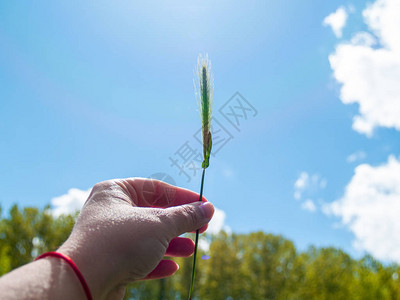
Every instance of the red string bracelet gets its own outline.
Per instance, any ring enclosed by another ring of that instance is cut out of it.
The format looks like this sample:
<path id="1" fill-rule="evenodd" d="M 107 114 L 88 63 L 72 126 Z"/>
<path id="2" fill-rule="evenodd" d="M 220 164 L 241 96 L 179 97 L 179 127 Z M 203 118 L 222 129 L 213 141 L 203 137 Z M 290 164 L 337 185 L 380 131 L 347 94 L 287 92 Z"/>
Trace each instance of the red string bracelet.
<path id="1" fill-rule="evenodd" d="M 84 290 L 86 296 L 88 300 L 93 300 L 93 298 L 88 285 L 79 269 L 70 257 L 64 254 L 57 252 L 46 252 L 35 258 L 35 261 L 42 258 L 49 257 L 47 256 L 60 258 L 62 259 L 69 264 L 75 273 L 81 283 L 82 286 Z"/>

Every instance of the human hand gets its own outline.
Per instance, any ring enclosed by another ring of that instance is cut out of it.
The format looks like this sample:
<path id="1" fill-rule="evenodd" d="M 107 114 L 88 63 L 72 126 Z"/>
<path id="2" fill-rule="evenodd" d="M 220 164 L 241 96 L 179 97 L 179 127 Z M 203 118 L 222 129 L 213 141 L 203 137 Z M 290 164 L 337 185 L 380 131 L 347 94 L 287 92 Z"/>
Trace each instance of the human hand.
<path id="1" fill-rule="evenodd" d="M 170 185 L 156 180 L 137 178 L 104 181 L 95 185 L 78 218 L 75 226 L 68 240 L 62 245 L 58 251 L 71 257 L 80 269 L 88 284 L 95 299 L 121 299 L 124 294 L 126 285 L 136 280 L 161 278 L 170 276 L 178 270 L 177 264 L 171 260 L 164 260 L 163 256 L 178 257 L 184 257 L 192 255 L 194 250 L 194 244 L 192 239 L 177 237 L 183 233 L 197 230 L 204 231 L 214 212 L 212 204 L 208 202 L 199 202 L 199 195 L 191 191 Z"/>

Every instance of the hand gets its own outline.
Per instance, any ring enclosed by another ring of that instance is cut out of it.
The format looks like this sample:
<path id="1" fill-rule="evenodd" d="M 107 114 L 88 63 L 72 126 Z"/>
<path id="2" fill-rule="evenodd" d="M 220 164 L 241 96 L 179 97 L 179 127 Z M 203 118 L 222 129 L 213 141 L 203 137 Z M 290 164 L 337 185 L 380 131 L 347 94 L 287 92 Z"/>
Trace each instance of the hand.
<path id="1" fill-rule="evenodd" d="M 170 276 L 178 270 L 177 264 L 171 260 L 164 260 L 163 256 L 178 257 L 184 257 L 192 255 L 194 250 L 194 244 L 191 239 L 179 237 L 182 233 L 194 231 L 200 228 L 201 232 L 205 230 L 214 212 L 213 205 L 204 199 L 200 204 L 198 194 L 185 189 L 172 186 L 160 181 L 140 178 L 125 179 L 105 181 L 95 185 L 78 218 L 75 226 L 69 238 L 58 251 L 71 257 L 80 269 L 88 284 L 95 299 L 121 299 L 124 294 L 126 285 L 136 280 L 161 278 Z"/>

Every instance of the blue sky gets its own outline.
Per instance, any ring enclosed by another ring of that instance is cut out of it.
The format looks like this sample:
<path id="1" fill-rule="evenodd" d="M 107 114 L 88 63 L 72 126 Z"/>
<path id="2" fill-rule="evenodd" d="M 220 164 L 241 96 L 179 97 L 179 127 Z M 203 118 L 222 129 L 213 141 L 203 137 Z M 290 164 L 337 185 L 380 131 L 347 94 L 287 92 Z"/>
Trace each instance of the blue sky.
<path id="1" fill-rule="evenodd" d="M 377 25 L 362 14 L 368 6 L 366 1 L 258 1 L 190 1 L 163 2 L 103 1 L 90 2 L 70 1 L 63 3 L 43 1 L 28 2 L 24 5 L 9 1 L 0 3 L 0 204 L 6 210 L 14 203 L 24 206 L 45 206 L 55 197 L 67 194 L 71 188 L 86 190 L 101 180 L 126 177 L 148 177 L 156 173 L 169 174 L 179 186 L 199 191 L 200 175 L 191 174 L 189 181 L 170 161 L 185 142 L 201 151 L 193 136 L 199 128 L 200 122 L 193 86 L 193 73 L 199 53 L 208 53 L 212 63 L 215 84 L 214 99 L 214 116 L 233 138 L 212 157 L 206 178 L 205 196 L 226 214 L 225 224 L 236 232 L 264 231 L 285 235 L 303 250 L 309 245 L 340 247 L 357 257 L 368 250 L 381 259 L 400 260 L 400 255 L 393 254 L 397 244 L 387 246 L 388 251 L 373 248 L 374 240 L 366 240 L 359 228 L 367 216 L 346 210 L 351 189 L 360 164 L 370 166 L 373 172 L 379 166 L 389 166 L 388 158 L 391 154 L 396 164 L 400 150 L 399 125 L 389 114 L 397 112 L 393 105 L 400 97 L 395 88 L 386 104 L 379 104 L 379 93 L 384 87 L 376 78 L 370 82 L 362 76 L 380 68 L 372 64 L 369 71 L 341 62 L 351 58 L 350 51 L 383 49 L 389 51 L 393 60 L 382 76 L 397 76 L 399 52 L 397 44 L 375 26 L 389 28 L 392 24 Z M 239 132 L 218 111 L 238 91 L 258 112 L 241 121 Z M 345 24 L 339 25 L 342 36 L 336 37 L 331 27 L 322 21 L 341 7 L 347 18 Z M 351 40 L 361 31 L 376 39 L 376 44 Z M 358 115 L 366 116 L 366 122 L 353 126 L 353 118 Z M 396 0 L 380 0 L 387 8 L 386 13 Z M 381 115 L 373 114 L 379 106 L 387 108 Z M 400 199 L 396 189 L 387 192 L 396 199 Z M 336 63 L 329 60 L 329 55 L 336 57 Z M 368 181 L 366 187 L 377 186 Z"/>

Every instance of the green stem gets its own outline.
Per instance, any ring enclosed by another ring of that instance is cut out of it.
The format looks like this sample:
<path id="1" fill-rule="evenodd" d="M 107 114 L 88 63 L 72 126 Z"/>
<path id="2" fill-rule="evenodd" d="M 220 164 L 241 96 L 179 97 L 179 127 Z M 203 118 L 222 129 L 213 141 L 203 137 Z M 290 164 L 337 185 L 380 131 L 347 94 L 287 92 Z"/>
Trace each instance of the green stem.
<path id="1" fill-rule="evenodd" d="M 199 230 L 200 229 L 196 230 L 195 244 L 195 248 L 194 252 L 193 261 L 192 275 L 190 288 L 189 293 L 188 300 L 192 300 L 192 296 L 194 284 L 195 274 L 196 263 L 197 253 L 198 244 L 199 234 Z M 202 201 L 203 190 L 205 173 L 205 168 L 203 168 L 201 183 L 200 194 L 199 201 Z"/>

